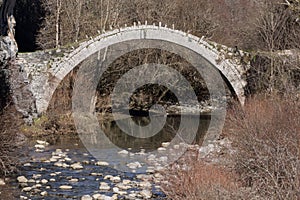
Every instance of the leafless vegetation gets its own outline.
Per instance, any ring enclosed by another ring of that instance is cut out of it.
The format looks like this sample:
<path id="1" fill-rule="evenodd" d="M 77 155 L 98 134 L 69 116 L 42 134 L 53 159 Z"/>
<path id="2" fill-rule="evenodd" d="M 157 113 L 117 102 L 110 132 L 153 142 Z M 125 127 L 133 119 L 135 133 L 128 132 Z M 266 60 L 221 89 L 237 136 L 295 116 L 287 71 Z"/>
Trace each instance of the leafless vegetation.
<path id="1" fill-rule="evenodd" d="M 236 152 L 234 159 L 236 172 L 240 175 L 240 179 L 245 187 L 250 187 L 254 194 L 263 198 L 280 199 L 299 199 L 300 191 L 300 120 L 299 116 L 300 108 L 300 102 L 292 95 L 285 98 L 277 97 L 257 97 L 249 99 L 243 111 L 237 109 L 233 110 L 229 115 L 227 123 L 227 134 L 232 139 Z"/>

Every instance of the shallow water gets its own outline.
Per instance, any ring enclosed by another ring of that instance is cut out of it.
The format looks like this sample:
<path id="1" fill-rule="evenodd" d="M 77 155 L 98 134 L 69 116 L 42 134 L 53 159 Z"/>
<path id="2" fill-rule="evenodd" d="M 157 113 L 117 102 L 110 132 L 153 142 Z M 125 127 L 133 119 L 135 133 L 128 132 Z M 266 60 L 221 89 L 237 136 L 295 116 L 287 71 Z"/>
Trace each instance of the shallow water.
<path id="1" fill-rule="evenodd" d="M 79 199 L 84 195 L 102 194 L 108 196 L 114 196 L 112 189 L 117 184 L 112 181 L 104 178 L 107 175 L 118 176 L 122 180 L 130 180 L 131 189 L 126 189 L 127 194 L 136 193 L 138 198 L 143 199 L 138 192 L 144 189 L 143 186 L 139 186 L 140 183 L 145 181 L 138 178 L 138 174 L 130 171 L 124 172 L 112 168 L 116 163 L 120 164 L 119 160 L 124 160 L 123 156 L 103 147 L 99 146 L 96 148 L 108 157 L 110 166 L 100 166 L 94 165 L 97 161 L 89 151 L 92 148 L 86 148 L 78 137 L 71 138 L 67 137 L 62 137 L 53 145 L 49 145 L 40 152 L 36 152 L 35 141 L 28 142 L 29 154 L 29 159 L 25 158 L 22 162 L 27 164 L 21 168 L 19 176 L 25 176 L 28 180 L 33 179 L 34 183 L 27 183 L 25 187 L 32 187 L 31 192 L 21 192 L 21 196 L 33 199 Z M 163 130 L 159 132 L 157 136 L 147 139 L 139 140 L 122 132 L 114 121 L 100 124 L 103 130 L 113 143 L 122 149 L 125 149 L 134 156 L 127 156 L 125 159 L 129 162 L 133 162 L 132 158 L 143 149 L 145 153 L 141 156 L 146 156 L 150 155 L 152 151 L 160 147 L 162 142 L 168 142 L 172 139 L 180 123 L 180 117 L 168 117 L 166 125 Z M 76 170 L 69 167 L 62 167 L 54 166 L 54 162 L 49 162 L 49 159 L 54 156 L 57 149 L 61 149 L 63 154 L 65 154 L 62 158 L 58 158 L 57 162 L 65 163 L 67 166 L 77 162 L 80 162 L 84 169 Z M 195 143 L 200 142 L 209 124 L 209 117 L 205 116 L 201 119 Z M 151 199 L 164 199 L 165 195 L 152 181 L 150 189 L 152 195 Z M 141 124 L 147 124 L 148 118 L 142 117 L 135 117 L 134 122 Z M 107 191 L 100 191 L 99 186 L 100 182 L 106 182 L 111 188 Z M 73 188 L 69 190 L 63 190 L 58 187 L 63 185 L 69 185 Z M 20 191 L 19 184 L 13 181 L 13 185 L 16 189 L 16 191 Z M 191 124 L 195 121 L 194 116 L 188 116 Z M 119 195 L 117 199 L 127 199 L 126 195 Z M 74 178 L 78 179 L 78 182 L 69 182 Z M 45 178 L 48 182 L 44 184 L 40 182 Z M 45 197 L 40 194 L 45 191 L 48 193 Z M 127 123 L 128 119 L 123 119 L 123 122 Z M 156 172 L 144 173 L 149 175 Z M 50 179 L 56 179 L 52 183 Z M 41 184 L 36 188 L 36 184 Z M 63 159 L 68 157 L 67 161 Z"/>

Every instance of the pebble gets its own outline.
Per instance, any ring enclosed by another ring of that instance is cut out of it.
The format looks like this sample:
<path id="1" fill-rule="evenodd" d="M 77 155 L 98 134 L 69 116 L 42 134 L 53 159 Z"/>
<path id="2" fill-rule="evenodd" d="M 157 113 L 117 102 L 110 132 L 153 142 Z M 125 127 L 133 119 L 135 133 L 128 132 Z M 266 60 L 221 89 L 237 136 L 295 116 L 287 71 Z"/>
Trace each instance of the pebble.
<path id="1" fill-rule="evenodd" d="M 143 166 L 137 161 L 132 163 L 127 164 L 127 166 L 131 169 L 141 168 Z"/>
<path id="2" fill-rule="evenodd" d="M 27 183 L 28 181 L 28 179 L 27 178 L 23 176 L 18 176 L 20 177 L 17 177 L 18 182 L 21 183 Z"/>
<path id="3" fill-rule="evenodd" d="M 152 197 L 152 192 L 148 190 L 142 190 L 140 193 L 144 198 L 148 199 Z"/>
<path id="4" fill-rule="evenodd" d="M 110 186 L 105 182 L 101 182 L 100 185 L 99 189 L 102 190 L 110 190 Z"/>
<path id="5" fill-rule="evenodd" d="M 58 188 L 65 190 L 69 190 L 72 189 L 72 186 L 67 185 L 63 185 Z"/>
<path id="6" fill-rule="evenodd" d="M 81 197 L 81 200 L 94 200 L 92 199 L 94 198 L 89 195 L 85 195 Z"/>
<path id="7" fill-rule="evenodd" d="M 35 147 L 35 148 L 40 149 L 45 149 L 45 145 L 40 144 L 36 144 Z"/>
<path id="8" fill-rule="evenodd" d="M 121 150 L 123 151 L 119 151 L 118 154 L 124 155 L 128 155 L 130 153 L 126 150 Z"/>
<path id="9" fill-rule="evenodd" d="M 76 178 L 72 178 L 74 179 L 69 180 L 69 182 L 78 182 L 80 180 Z"/>
<path id="10" fill-rule="evenodd" d="M 117 183 L 121 182 L 121 178 L 117 176 L 116 177 L 112 177 L 110 180 L 115 183 Z"/>
<path id="11" fill-rule="evenodd" d="M 102 195 L 100 194 L 94 194 L 92 197 L 95 199 L 101 199 L 102 197 Z"/>
<path id="12" fill-rule="evenodd" d="M 48 142 L 40 140 L 36 140 L 36 143 L 40 145 L 43 145 L 48 146 L 50 144 Z"/>
<path id="13" fill-rule="evenodd" d="M 25 192 L 30 192 L 32 189 L 32 187 L 26 187 L 21 190 Z"/>
<path id="14" fill-rule="evenodd" d="M 49 194 L 45 191 L 44 191 L 40 193 L 42 195 L 40 196 L 45 196 Z"/>
<path id="15" fill-rule="evenodd" d="M 22 166 L 26 167 L 30 167 L 32 165 L 30 163 L 26 163 Z"/>
<path id="16" fill-rule="evenodd" d="M 158 151 L 166 151 L 166 148 L 162 147 L 161 147 L 156 150 Z"/>
<path id="17" fill-rule="evenodd" d="M 0 179 L 0 186 L 2 186 L 6 184 L 4 180 L 2 179 Z"/>
<path id="18" fill-rule="evenodd" d="M 162 147 L 167 148 L 170 144 L 170 142 L 163 142 L 162 145 Z"/>
<path id="19" fill-rule="evenodd" d="M 101 166 L 108 166 L 109 164 L 109 163 L 102 161 L 98 161 L 96 164 L 96 165 Z"/>
<path id="20" fill-rule="evenodd" d="M 48 180 L 44 179 L 40 181 L 42 182 L 40 183 L 44 184 L 48 183 Z"/>
<path id="21" fill-rule="evenodd" d="M 75 163 L 70 166 L 70 167 L 75 170 L 83 169 L 83 166 L 79 163 Z"/>

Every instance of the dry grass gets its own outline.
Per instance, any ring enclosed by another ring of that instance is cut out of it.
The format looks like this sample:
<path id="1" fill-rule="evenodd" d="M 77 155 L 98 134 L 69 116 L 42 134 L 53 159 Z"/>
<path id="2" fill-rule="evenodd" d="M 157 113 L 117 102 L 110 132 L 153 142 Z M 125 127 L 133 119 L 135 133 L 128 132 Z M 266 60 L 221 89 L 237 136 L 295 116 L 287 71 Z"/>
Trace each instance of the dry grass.
<path id="1" fill-rule="evenodd" d="M 300 112 L 300 104 L 299 100 L 294 99 L 295 95 L 286 97 L 256 97 L 249 100 L 243 111 L 234 108 L 229 115 L 227 123 L 227 133 L 233 142 L 236 152 L 234 159 L 236 172 L 240 175 L 240 178 L 245 187 L 250 187 L 254 196 L 259 196 L 264 199 L 299 199 L 300 197 L 300 120 L 299 114 Z"/>
<path id="2" fill-rule="evenodd" d="M 236 177 L 234 173 L 223 167 L 209 164 L 199 161 L 190 161 L 188 164 L 189 168 L 188 170 L 176 169 L 167 172 L 165 184 L 162 185 L 163 190 L 170 199 L 179 200 L 186 199 L 190 200 L 223 199 L 231 199 L 233 198 L 231 194 L 238 189 L 238 186 L 235 177 Z"/>
<path id="3" fill-rule="evenodd" d="M 16 151 L 18 149 L 18 145 L 17 136 L 19 130 L 18 129 L 22 123 L 20 115 L 17 112 L 13 106 L 14 105 L 8 105 L 0 115 L 0 170 L 0 176 L 5 176 L 10 175 L 17 171 L 18 161 L 18 156 L 19 156 Z"/>

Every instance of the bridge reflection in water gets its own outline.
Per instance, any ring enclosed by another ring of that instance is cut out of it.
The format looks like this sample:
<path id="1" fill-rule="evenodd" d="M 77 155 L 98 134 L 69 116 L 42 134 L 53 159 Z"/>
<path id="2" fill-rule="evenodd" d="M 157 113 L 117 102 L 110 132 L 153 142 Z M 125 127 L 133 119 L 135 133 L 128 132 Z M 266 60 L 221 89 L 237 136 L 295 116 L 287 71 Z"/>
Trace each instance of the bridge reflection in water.
<path id="1" fill-rule="evenodd" d="M 102 130 L 110 140 L 113 143 L 120 148 L 125 149 L 132 148 L 132 151 L 138 151 L 142 148 L 146 149 L 146 151 L 151 151 L 161 147 L 162 142 L 170 142 L 180 130 L 179 129 L 181 118 L 180 116 L 168 116 L 165 125 L 162 130 L 155 135 L 151 137 L 147 138 L 137 138 L 123 132 L 117 125 L 116 121 L 106 122 L 101 122 L 100 126 Z M 201 144 L 204 136 L 210 124 L 210 115 L 200 115 L 200 121 L 198 129 L 196 138 L 194 140 L 194 144 Z M 150 122 L 150 118 L 143 116 L 135 116 L 130 118 L 121 119 L 123 124 L 125 124 L 130 127 L 135 123 L 140 126 L 147 126 Z M 197 116 L 189 115 L 184 116 L 191 125 L 186 127 L 195 127 L 193 124 L 198 121 L 196 118 Z M 185 130 L 187 132 L 194 130 Z M 157 116 L 158 118 L 161 116 Z"/>

